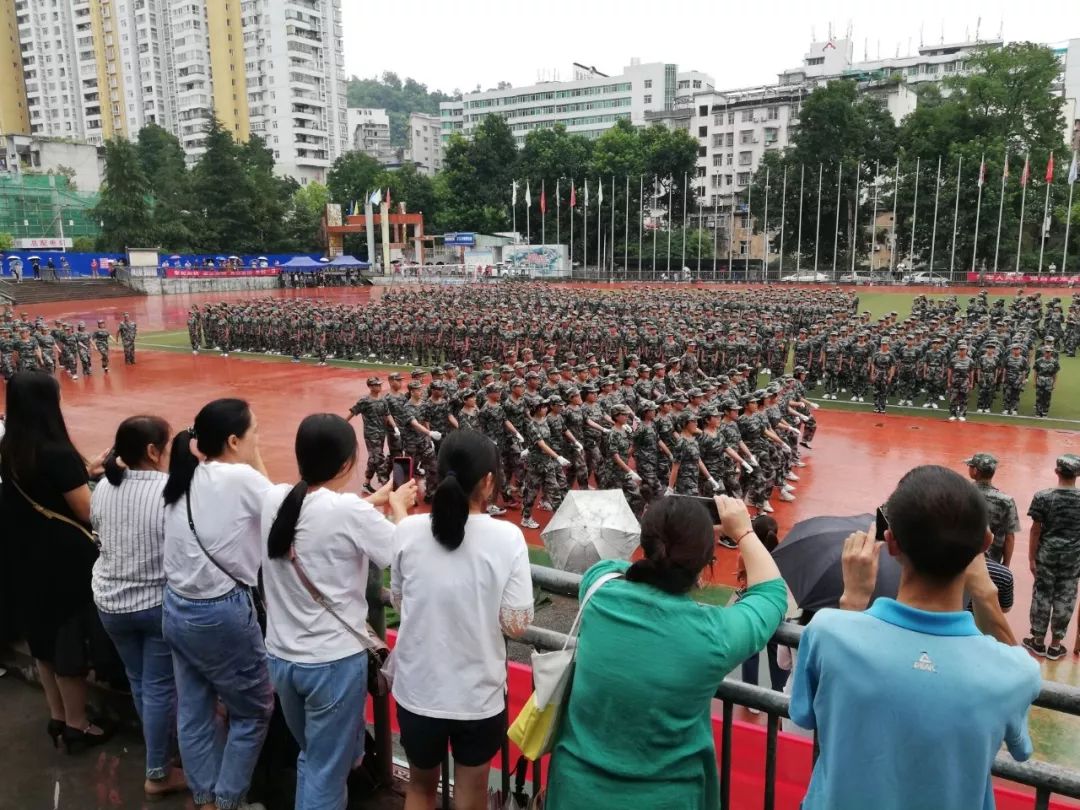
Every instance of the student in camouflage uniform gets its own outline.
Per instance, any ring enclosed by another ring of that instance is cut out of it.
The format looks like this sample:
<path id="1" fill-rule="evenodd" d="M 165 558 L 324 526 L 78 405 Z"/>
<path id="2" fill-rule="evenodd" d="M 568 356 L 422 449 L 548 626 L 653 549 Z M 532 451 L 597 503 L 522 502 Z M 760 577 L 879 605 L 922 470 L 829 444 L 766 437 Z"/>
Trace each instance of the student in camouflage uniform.
<path id="1" fill-rule="evenodd" d="M 17 366 L 17 371 L 34 371 L 41 368 L 40 349 L 38 343 L 27 327 L 22 327 L 19 332 L 19 336 L 14 342 L 13 348 L 18 357 Z"/>
<path id="2" fill-rule="evenodd" d="M 774 511 L 769 501 L 774 484 L 775 471 L 772 466 L 768 441 L 765 437 L 766 424 L 759 419 L 758 408 L 761 402 L 755 393 L 742 396 L 743 412 L 738 418 L 737 423 L 743 443 L 750 452 L 748 460 L 753 469 L 745 483 L 746 497 L 748 504 L 764 512 Z"/>
<path id="3" fill-rule="evenodd" d="M 974 373 L 974 361 L 967 355 L 968 347 L 966 342 L 962 341 L 957 344 L 957 353 L 952 359 L 948 368 L 947 381 L 949 393 L 950 413 L 949 421 L 966 421 L 968 399 Z"/>
<path id="4" fill-rule="evenodd" d="M 614 424 L 607 436 L 601 486 L 606 489 L 621 489 L 632 511 L 639 519 L 645 509 L 640 487 L 643 477 L 629 466 L 631 447 L 629 420 L 634 416 L 628 405 L 616 405 L 612 408 L 610 416 Z"/>
<path id="5" fill-rule="evenodd" d="M 896 373 L 896 360 L 894 355 L 890 350 L 890 344 L 888 339 L 882 338 L 879 350 L 873 354 L 870 363 L 870 374 L 874 389 L 874 412 L 879 413 L 886 413 L 888 393 Z"/>
<path id="6" fill-rule="evenodd" d="M 646 503 L 661 495 L 664 489 L 659 472 L 660 468 L 661 442 L 654 422 L 657 409 L 657 404 L 648 398 L 639 399 L 638 408 L 639 424 L 631 435 L 631 439 L 636 471 L 641 478 L 640 491 Z"/>
<path id="7" fill-rule="evenodd" d="M 915 337 L 912 333 L 905 336 L 905 345 L 899 349 L 897 360 L 897 391 L 899 398 L 898 405 L 912 407 L 918 386 L 918 370 L 921 359 L 921 351 L 915 344 Z"/>
<path id="8" fill-rule="evenodd" d="M 602 409 L 597 400 L 597 389 L 591 385 L 585 385 L 582 390 L 584 399 L 581 409 L 583 419 L 584 451 L 588 472 L 600 487 L 600 471 L 603 464 L 603 455 L 601 446 L 608 428 L 604 425 L 605 419 Z"/>
<path id="9" fill-rule="evenodd" d="M 405 423 L 401 426 L 405 454 L 413 458 L 415 476 L 424 475 L 424 499 L 428 504 L 438 484 L 437 464 L 433 442 L 441 440 L 441 433 L 430 428 L 423 420 L 422 383 L 414 380 L 408 384 L 409 398 L 404 405 Z"/>
<path id="10" fill-rule="evenodd" d="M 456 425 L 452 423 L 453 417 L 450 412 L 450 405 L 445 396 L 445 383 L 441 380 L 435 378 L 429 386 L 429 396 L 421 408 L 422 421 L 434 432 L 438 434 L 439 438 L 434 440 L 434 451 L 437 458 L 441 443 L 442 437 L 448 434 Z"/>
<path id="11" fill-rule="evenodd" d="M 703 475 L 699 483 L 702 493 L 707 496 L 725 494 L 723 483 L 726 456 L 724 452 L 725 441 L 720 430 L 721 414 L 715 407 L 709 405 L 702 408 L 699 415 L 702 425 L 698 440 L 702 462 L 708 471 L 708 475 Z M 713 480 L 721 485 L 715 490 L 712 485 Z"/>
<path id="12" fill-rule="evenodd" d="M 375 490 L 371 481 L 377 474 L 382 481 L 390 480 L 390 463 L 384 452 L 384 446 L 389 430 L 400 436 L 400 431 L 391 417 L 387 400 L 382 397 L 382 383 L 378 377 L 369 377 L 367 381 L 368 395 L 361 398 L 349 409 L 346 419 L 350 420 L 359 414 L 363 419 L 363 433 L 367 455 L 367 460 L 364 477 L 364 490 L 372 494 Z"/>
<path id="13" fill-rule="evenodd" d="M 743 482 L 741 473 L 751 476 L 755 468 L 746 460 L 752 455 L 742 439 L 737 421 L 740 409 L 738 401 L 732 397 L 722 401 L 720 406 L 723 419 L 719 429 L 719 433 L 723 441 L 724 462 L 721 481 L 728 495 L 737 498 L 744 498 Z"/>
<path id="14" fill-rule="evenodd" d="M 873 348 L 867 341 L 867 336 L 866 332 L 860 332 L 856 341 L 849 346 L 847 354 L 851 381 L 852 401 L 864 402 L 869 381 L 869 363 Z"/>
<path id="15" fill-rule="evenodd" d="M 390 415 L 398 429 L 387 436 L 387 448 L 390 461 L 404 454 L 402 428 L 407 421 L 404 406 L 409 396 L 404 389 L 402 376 L 400 372 L 393 372 L 388 376 L 389 390 L 385 395 L 386 402 Z"/>
<path id="16" fill-rule="evenodd" d="M 922 407 L 927 408 L 938 409 L 938 402 L 945 399 L 946 384 L 948 377 L 948 355 L 943 348 L 943 339 L 939 336 L 935 336 L 931 341 L 931 349 L 924 355 L 922 363 L 922 379 L 924 380 L 927 392 L 927 398 Z"/>
<path id="17" fill-rule="evenodd" d="M 201 324 L 198 307 L 197 305 L 192 305 L 188 315 L 187 322 L 190 343 L 192 348 L 192 354 L 198 355 L 201 344 Z"/>
<path id="18" fill-rule="evenodd" d="M 1020 397 L 1029 375 L 1031 369 L 1022 343 L 1016 342 L 1010 345 L 1010 353 L 1005 359 L 1003 369 L 1004 386 L 1003 391 L 1003 415 L 1016 415 Z"/>
<path id="19" fill-rule="evenodd" d="M 582 490 L 588 488 L 589 471 L 584 451 L 584 413 L 582 409 L 582 400 L 580 391 L 572 386 L 566 389 L 566 394 L 569 405 L 562 413 L 567 429 L 574 439 L 572 455 L 567 456 L 572 462 L 570 473 L 571 477 Z"/>
<path id="20" fill-rule="evenodd" d="M 481 432 L 480 421 L 480 412 L 477 406 L 477 394 L 472 388 L 463 388 L 458 391 L 457 397 L 461 405 L 456 414 L 457 429 Z"/>
<path id="21" fill-rule="evenodd" d="M 97 329 L 91 334 L 95 349 L 98 351 L 103 372 L 109 374 L 109 343 L 111 336 L 106 328 L 104 320 L 97 320 Z"/>
<path id="22" fill-rule="evenodd" d="M 91 349 L 91 336 L 86 330 L 86 322 L 80 321 L 77 327 L 76 337 L 77 341 L 77 354 L 82 370 L 83 376 L 91 376 L 92 372 Z"/>
<path id="23" fill-rule="evenodd" d="M 992 480 L 998 465 L 998 460 L 992 455 L 978 452 L 964 462 L 968 467 L 968 474 L 986 501 L 989 515 L 989 528 L 993 536 L 991 545 L 986 552 L 988 557 L 1008 567 L 1012 560 L 1015 538 L 1015 534 L 1019 529 L 1018 516 L 1014 500 L 993 485 Z"/>
<path id="24" fill-rule="evenodd" d="M 560 503 L 569 488 L 569 483 L 567 479 L 567 471 L 572 470 L 574 466 L 573 457 L 578 446 L 577 440 L 567 427 L 564 415 L 564 403 L 561 397 L 556 393 L 547 397 L 548 407 L 547 423 L 551 434 L 550 446 L 559 456 L 571 461 L 567 468 L 556 464 L 556 476 Z M 547 511 L 553 511 L 552 502 L 549 500 L 540 506 Z"/>
<path id="25" fill-rule="evenodd" d="M 996 388 L 999 380 L 1000 366 L 997 354 L 997 345 L 995 341 L 989 340 L 984 343 L 985 353 L 979 357 L 975 365 L 975 380 L 978 385 L 977 413 L 990 413 Z"/>
<path id="26" fill-rule="evenodd" d="M 520 505 L 514 498 L 511 485 L 502 466 L 510 454 L 517 454 L 520 460 L 520 452 L 514 446 L 515 430 L 508 420 L 501 402 L 502 389 L 500 383 L 490 383 L 485 390 L 487 400 L 480 410 L 479 417 L 482 432 L 499 447 L 501 462 L 500 474 L 502 479 L 500 483 L 503 500 L 508 507 L 515 508 Z"/>
<path id="27" fill-rule="evenodd" d="M 12 334 L 10 327 L 4 326 L 0 328 L 0 375 L 7 383 L 14 374 L 16 365 L 15 354 L 15 345 L 16 339 Z"/>
<path id="28" fill-rule="evenodd" d="M 50 374 L 55 373 L 56 363 L 56 341 L 49 332 L 44 323 L 39 328 L 38 333 L 35 338 L 40 351 L 41 363 L 42 370 Z"/>
<path id="29" fill-rule="evenodd" d="M 1036 383 L 1035 392 L 1035 416 L 1045 418 L 1048 414 L 1053 390 L 1056 384 L 1056 377 L 1060 370 L 1060 364 L 1054 353 L 1053 347 L 1049 345 L 1043 345 L 1041 352 L 1041 356 L 1034 361 L 1034 371 Z"/>
<path id="30" fill-rule="evenodd" d="M 78 339 L 71 324 L 66 324 L 62 338 L 62 344 L 61 361 L 65 369 L 73 380 L 78 379 L 78 369 L 77 365 L 78 347 Z"/>
<path id="31" fill-rule="evenodd" d="M 1066 652 L 1063 642 L 1076 605 L 1077 587 L 1080 576 L 1080 491 L 1076 487 L 1076 479 L 1080 472 L 1080 456 L 1069 454 L 1057 458 L 1055 470 L 1058 480 L 1056 487 L 1039 491 L 1034 496 L 1027 513 L 1033 520 L 1029 549 L 1029 559 L 1034 579 L 1034 584 L 1030 614 L 1031 636 L 1023 640 L 1023 645 L 1033 652 L 1050 659 L 1062 658 Z M 1050 632 L 1050 646 L 1044 646 L 1048 628 Z"/>
<path id="32" fill-rule="evenodd" d="M 539 528 L 539 524 L 531 517 L 534 505 L 541 488 L 553 511 L 557 510 L 562 500 L 562 495 L 555 471 L 556 466 L 568 467 L 571 463 L 551 447 L 551 432 L 546 420 L 548 405 L 546 400 L 536 397 L 528 399 L 524 406 L 528 412 L 523 433 L 526 459 L 522 498 L 522 518 L 520 524 L 523 528 L 532 529 Z"/>
<path id="33" fill-rule="evenodd" d="M 117 336 L 117 340 L 122 344 L 124 355 L 125 364 L 131 365 L 135 365 L 135 343 L 137 332 L 137 325 L 130 318 L 129 314 L 125 312 L 118 327 Z"/>
<path id="34" fill-rule="evenodd" d="M 836 400 L 840 387 L 841 374 L 844 363 L 843 351 L 838 339 L 838 332 L 831 331 L 821 351 L 820 362 L 823 372 L 823 376 L 825 387 L 824 399 Z"/>
<path id="35" fill-rule="evenodd" d="M 677 443 L 673 451 L 675 458 L 668 480 L 668 494 L 699 496 L 699 479 L 703 476 L 714 490 L 721 488 L 719 482 L 714 481 L 702 462 L 699 444 L 697 440 L 701 431 L 696 417 L 688 411 L 683 411 L 674 419 L 674 426 L 679 432 Z"/>

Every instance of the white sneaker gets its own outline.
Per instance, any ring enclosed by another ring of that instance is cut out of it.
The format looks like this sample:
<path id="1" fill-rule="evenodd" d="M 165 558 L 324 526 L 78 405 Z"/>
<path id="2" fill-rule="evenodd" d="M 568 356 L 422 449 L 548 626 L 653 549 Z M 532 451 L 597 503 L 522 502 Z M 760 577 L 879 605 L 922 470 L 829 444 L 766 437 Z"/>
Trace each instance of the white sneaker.
<path id="1" fill-rule="evenodd" d="M 796 499 L 794 495 L 789 492 L 785 491 L 781 491 L 779 498 L 781 501 L 790 502 Z"/>
<path id="2" fill-rule="evenodd" d="M 950 415 L 949 420 L 951 422 L 952 422 L 956 421 L 957 417 L 954 415 Z"/>
<path id="3" fill-rule="evenodd" d="M 939 409 L 939 407 L 937 403 L 932 403 L 932 409 Z"/>
<path id="4" fill-rule="evenodd" d="M 521 527 L 528 529 L 535 529 L 539 528 L 539 524 L 534 520 L 530 518 L 523 518 L 520 523 Z"/>
<path id="5" fill-rule="evenodd" d="M 966 417 L 964 416 L 959 416 L 958 419 L 961 422 L 966 422 Z"/>
<path id="6" fill-rule="evenodd" d="M 789 484 L 785 484 L 782 488 L 783 493 L 784 492 L 793 492 L 795 491 L 795 487 L 794 487 Z"/>
<path id="7" fill-rule="evenodd" d="M 840 391 L 842 393 L 846 393 L 847 391 L 847 389 L 845 388 L 841 388 Z"/>
<path id="8" fill-rule="evenodd" d="M 762 507 L 760 511 L 764 513 L 773 513 L 774 509 L 770 503 L 767 500 Z"/>
<path id="9" fill-rule="evenodd" d="M 859 400 L 859 398 L 858 397 L 853 395 L 850 399 L 851 402 L 855 402 Z"/>
<path id="10" fill-rule="evenodd" d="M 787 480 L 792 481 L 799 481 L 800 479 L 796 473 L 789 471 L 785 476 Z"/>
<path id="11" fill-rule="evenodd" d="M 500 516 L 506 514 L 506 510 L 494 504 L 492 504 L 487 507 L 487 514 L 491 516 Z"/>
<path id="12" fill-rule="evenodd" d="M 802 468 L 807 466 L 807 463 L 801 460 L 799 460 L 794 463 L 794 467 Z"/>
<path id="13" fill-rule="evenodd" d="M 945 401 L 945 397 L 943 395 L 939 395 L 938 397 L 938 401 Z"/>
<path id="14" fill-rule="evenodd" d="M 931 403 L 927 402 L 925 403 L 924 403 L 922 407 L 925 409 L 929 409 L 931 407 Z"/>
<path id="15" fill-rule="evenodd" d="M 865 401 L 864 398 L 865 397 L 859 396 L 857 400 L 861 403 Z"/>

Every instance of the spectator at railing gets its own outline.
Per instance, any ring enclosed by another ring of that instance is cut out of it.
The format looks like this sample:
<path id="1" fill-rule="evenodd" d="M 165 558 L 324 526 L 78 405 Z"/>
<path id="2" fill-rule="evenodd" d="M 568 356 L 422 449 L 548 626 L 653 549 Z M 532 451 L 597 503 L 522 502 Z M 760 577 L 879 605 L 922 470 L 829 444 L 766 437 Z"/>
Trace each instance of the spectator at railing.
<path id="1" fill-rule="evenodd" d="M 93 653 L 106 651 L 108 643 L 93 604 L 90 575 L 98 552 L 89 528 L 91 495 L 88 484 L 90 473 L 99 473 L 103 457 L 87 464 L 70 439 L 60 405 L 60 385 L 54 377 L 42 372 L 22 371 L 8 380 L 6 396 L 6 432 L 0 446 L 0 477 L 3 481 L 5 566 L 10 565 L 19 628 L 28 642 L 50 711 L 47 732 L 56 746 L 62 740 L 69 754 L 107 741 L 109 731 L 86 716 L 86 674 L 95 664 Z"/>
<path id="2" fill-rule="evenodd" d="M 294 446 L 301 479 L 295 486 L 277 485 L 266 496 L 262 511 L 262 534 L 266 538 L 263 576 L 267 605 L 267 645 L 271 677 L 288 726 L 299 745 L 295 810 L 343 809 L 347 802 L 346 782 L 350 769 L 363 756 L 365 703 L 368 679 L 368 651 L 375 644 L 367 628 L 368 606 L 366 596 L 369 562 L 380 568 L 389 567 L 393 554 L 394 524 L 405 518 L 415 501 L 416 485 L 413 481 L 391 493 L 389 483 L 368 499 L 344 491 L 354 477 L 358 445 L 356 435 L 344 418 L 330 414 L 313 414 L 301 421 Z M 387 503 L 392 507 L 390 521 L 374 507 Z"/>
<path id="3" fill-rule="evenodd" d="M 123 662 L 137 713 L 141 720 L 146 748 L 145 796 L 152 799 L 187 788 L 183 771 L 173 766 L 176 720 L 176 692 L 171 651 L 162 634 L 162 603 L 165 585 L 163 554 L 165 527 L 165 505 L 162 495 L 168 477 L 170 426 L 163 418 L 152 416 L 133 416 L 123 421 L 117 430 L 112 452 L 105 461 L 106 482 L 96 486 L 91 499 L 91 520 L 100 541 L 100 555 L 93 569 L 93 594 L 99 615 Z"/>
<path id="4" fill-rule="evenodd" d="M 1033 751 L 1027 728 L 1027 710 L 1040 689 L 1039 668 L 1016 643 L 1002 613 L 983 553 L 992 541 L 985 500 L 963 477 L 943 467 L 921 466 L 904 475 L 883 509 L 889 524 L 882 541 L 874 540 L 875 529 L 848 537 L 843 556 L 845 590 L 838 610 L 820 610 L 803 635 L 793 681 L 790 716 L 799 726 L 819 732 L 820 751 L 803 809 L 864 807 L 880 810 L 923 808 L 993 808 L 990 767 L 1003 741 L 1015 759 L 1026 760 Z M 879 598 L 865 612 L 877 580 L 878 557 L 885 546 L 902 568 L 898 599 Z M 973 599 L 975 617 L 963 609 L 965 589 Z"/>
<path id="5" fill-rule="evenodd" d="M 431 515 L 410 516 L 398 525 L 391 587 L 394 602 L 401 612 L 401 623 L 393 657 L 393 695 L 397 704 L 401 741 L 410 765 L 405 810 L 434 809 L 441 765 L 449 744 L 455 763 L 455 806 L 461 810 L 486 809 L 489 764 L 506 738 L 506 650 L 503 635 L 521 636 L 533 618 L 533 594 L 528 555 L 523 534 L 515 525 L 493 519 L 486 511 L 496 488 L 499 448 L 479 432 L 457 429 L 444 438 L 438 460 L 439 484 L 433 496 Z"/>
<path id="6" fill-rule="evenodd" d="M 172 649 L 178 693 L 178 726 L 180 750 L 196 807 L 202 810 L 232 810 L 243 802 L 273 711 L 273 697 L 254 593 L 261 557 L 260 518 L 265 497 L 272 484 L 267 478 L 259 450 L 258 428 L 254 414 L 243 399 L 218 399 L 201 408 L 191 429 L 179 432 L 172 444 L 169 479 L 164 490 L 166 513 L 164 566 L 168 584 L 164 599 L 164 635 Z M 228 712 L 228 731 L 223 737 L 217 708 L 219 698 Z M 192 452 L 193 441 L 204 461 Z"/>
<path id="7" fill-rule="evenodd" d="M 771 688 L 777 691 L 783 691 L 788 679 L 791 666 L 782 667 L 778 660 L 778 642 L 769 639 L 765 650 L 768 662 Z M 772 515 L 762 514 L 753 519 L 752 524 L 755 534 L 761 541 L 766 550 L 771 554 L 779 544 L 778 525 Z M 756 652 L 742 663 L 741 670 L 742 680 L 753 685 L 758 685 L 759 673 L 760 653 Z M 740 588 L 737 594 L 737 600 L 746 594 L 747 583 L 745 562 L 740 554 L 738 559 L 736 577 Z M 750 714 L 760 714 L 758 709 L 750 709 Z"/>
<path id="8" fill-rule="evenodd" d="M 728 608 L 700 606 L 688 594 L 712 560 L 716 537 L 707 509 L 691 499 L 668 497 L 652 502 L 640 526 L 645 557 L 632 565 L 617 560 L 595 564 L 581 580 L 582 595 L 604 573 L 624 570 L 626 579 L 609 582 L 594 595 L 583 613 L 571 693 L 552 758 L 546 806 L 548 810 L 682 807 L 715 808 L 719 804 L 715 753 L 710 720 L 712 700 L 719 682 L 748 656 L 761 650 L 780 624 L 787 606 L 786 590 L 775 563 L 752 529 L 745 503 L 722 495 L 717 500 L 722 520 L 721 533 L 737 541 L 746 566 L 748 590 L 740 602 Z"/>

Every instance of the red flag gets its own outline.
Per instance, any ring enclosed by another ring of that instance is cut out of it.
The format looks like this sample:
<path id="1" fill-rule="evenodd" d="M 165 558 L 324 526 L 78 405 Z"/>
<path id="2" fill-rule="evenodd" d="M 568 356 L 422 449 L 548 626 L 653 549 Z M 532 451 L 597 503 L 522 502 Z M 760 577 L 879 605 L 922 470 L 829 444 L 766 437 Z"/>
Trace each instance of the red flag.
<path id="1" fill-rule="evenodd" d="M 1029 180 L 1030 172 L 1029 158 L 1026 157 L 1024 166 L 1022 171 L 1021 180 L 1021 185 L 1026 186 Z"/>
<path id="2" fill-rule="evenodd" d="M 569 200 L 569 207 L 573 209 L 576 207 L 576 191 L 573 180 L 571 182 L 571 188 Z"/>
<path id="3" fill-rule="evenodd" d="M 1054 167 L 1054 161 L 1053 152 L 1051 152 L 1048 162 L 1046 172 L 1045 179 L 1047 183 L 1053 183 Z"/>
<path id="4" fill-rule="evenodd" d="M 542 214 L 546 214 L 546 193 L 544 188 L 542 184 L 542 189 L 540 197 L 539 204 L 540 210 Z"/>

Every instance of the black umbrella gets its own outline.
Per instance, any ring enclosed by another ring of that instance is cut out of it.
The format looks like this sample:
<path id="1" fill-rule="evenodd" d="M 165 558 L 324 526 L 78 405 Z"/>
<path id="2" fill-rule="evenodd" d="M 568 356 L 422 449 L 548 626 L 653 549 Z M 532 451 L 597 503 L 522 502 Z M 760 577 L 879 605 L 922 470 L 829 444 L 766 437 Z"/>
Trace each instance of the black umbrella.
<path id="1" fill-rule="evenodd" d="M 821 516 L 802 521 L 794 525 L 773 553 L 774 560 L 800 608 L 807 610 L 837 607 L 843 592 L 843 582 L 841 558 L 845 538 L 855 531 L 866 531 L 874 522 L 874 515 L 865 514 L 847 517 Z M 899 588 L 900 570 L 898 562 L 883 549 L 879 558 L 878 578 L 871 602 L 879 596 L 895 597 Z"/>

